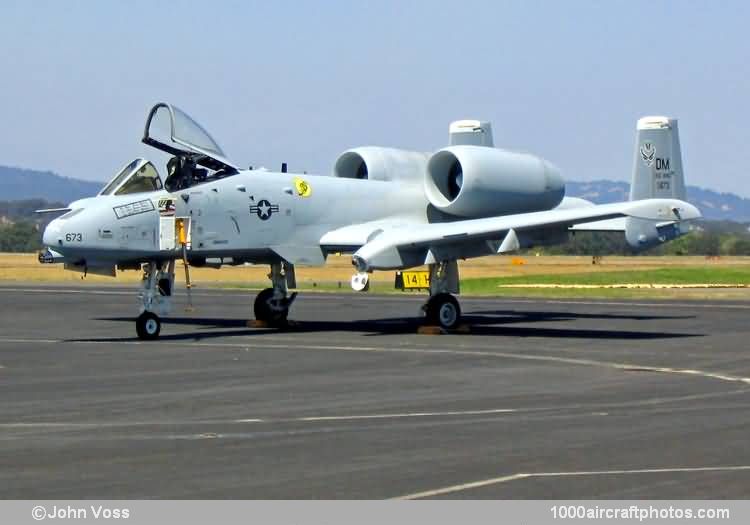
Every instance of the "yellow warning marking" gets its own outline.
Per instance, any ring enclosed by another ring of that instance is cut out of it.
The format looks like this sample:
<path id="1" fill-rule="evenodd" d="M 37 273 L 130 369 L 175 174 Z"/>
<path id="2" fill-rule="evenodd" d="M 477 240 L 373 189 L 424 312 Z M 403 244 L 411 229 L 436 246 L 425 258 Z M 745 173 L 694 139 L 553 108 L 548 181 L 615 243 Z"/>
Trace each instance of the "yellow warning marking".
<path id="1" fill-rule="evenodd" d="M 303 179 L 299 177 L 294 177 L 294 183 L 297 194 L 302 197 L 309 197 L 312 191 L 311 187 L 308 182 Z"/>
<path id="2" fill-rule="evenodd" d="M 403 289 L 420 289 L 429 288 L 429 271 L 402 271 L 403 281 Z"/>
<path id="3" fill-rule="evenodd" d="M 177 238 L 179 243 L 183 245 L 187 243 L 187 231 L 185 221 L 185 219 L 181 218 L 176 220 L 175 224 L 177 233 Z"/>

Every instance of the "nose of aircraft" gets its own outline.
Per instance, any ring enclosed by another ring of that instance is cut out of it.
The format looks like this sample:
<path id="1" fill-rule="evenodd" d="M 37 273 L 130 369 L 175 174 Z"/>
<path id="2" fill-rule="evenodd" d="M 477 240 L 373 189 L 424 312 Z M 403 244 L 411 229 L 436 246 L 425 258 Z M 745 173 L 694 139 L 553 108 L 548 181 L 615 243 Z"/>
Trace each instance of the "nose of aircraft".
<path id="1" fill-rule="evenodd" d="M 43 233 L 42 237 L 42 241 L 45 246 L 54 248 L 59 246 L 62 240 L 61 233 L 60 222 L 58 219 L 54 219 L 48 224 Z"/>

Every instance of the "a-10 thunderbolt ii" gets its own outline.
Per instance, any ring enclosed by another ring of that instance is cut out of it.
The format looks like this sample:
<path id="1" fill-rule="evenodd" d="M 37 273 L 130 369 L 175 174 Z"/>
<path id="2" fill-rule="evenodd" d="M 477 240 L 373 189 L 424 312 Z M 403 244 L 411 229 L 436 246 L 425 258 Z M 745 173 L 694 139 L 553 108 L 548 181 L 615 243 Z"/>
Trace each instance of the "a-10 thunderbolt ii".
<path id="1" fill-rule="evenodd" d="M 255 318 L 270 325 L 284 324 L 295 295 L 295 265 L 323 265 L 329 253 L 352 253 L 353 289 L 366 290 L 370 271 L 404 269 L 425 265 L 429 268 L 429 296 L 424 307 L 427 322 L 450 330 L 460 322 L 458 260 L 492 254 L 504 254 L 528 247 L 566 242 L 572 229 L 622 231 L 632 248 L 645 248 L 674 238 L 689 230 L 685 222 L 700 217 L 699 211 L 686 201 L 676 119 L 649 116 L 638 120 L 630 197 L 628 202 L 600 205 L 565 196 L 565 186 L 559 170 L 547 161 L 529 154 L 494 148 L 490 123 L 464 120 L 449 125 L 449 145 L 431 154 L 378 147 L 361 147 L 346 151 L 336 160 L 332 175 L 325 176 L 242 168 L 230 161 L 207 131 L 174 105 L 159 103 L 149 111 L 142 141 L 171 155 L 163 183 L 155 165 L 140 157 L 126 166 L 94 197 L 73 202 L 44 230 L 41 262 L 63 262 L 69 269 L 114 276 L 117 268 L 142 268 L 144 273 L 136 327 L 139 338 L 152 339 L 159 337 L 162 317 L 169 313 L 177 258 L 195 265 L 269 264 L 271 286 L 257 294 L 254 305 Z"/>

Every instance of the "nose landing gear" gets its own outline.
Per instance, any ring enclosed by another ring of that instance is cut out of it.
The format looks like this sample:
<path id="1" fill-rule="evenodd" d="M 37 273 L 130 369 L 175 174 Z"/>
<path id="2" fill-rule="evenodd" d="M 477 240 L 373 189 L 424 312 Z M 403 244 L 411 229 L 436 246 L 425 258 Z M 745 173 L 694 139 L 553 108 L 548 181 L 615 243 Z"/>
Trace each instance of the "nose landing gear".
<path id="1" fill-rule="evenodd" d="M 171 310 L 171 298 L 174 285 L 174 274 L 175 260 L 166 263 L 152 262 L 143 265 L 144 273 L 142 283 L 140 315 L 136 319 L 136 332 L 139 339 L 146 340 L 154 340 L 159 337 L 161 326 L 160 316 L 166 316 Z"/>

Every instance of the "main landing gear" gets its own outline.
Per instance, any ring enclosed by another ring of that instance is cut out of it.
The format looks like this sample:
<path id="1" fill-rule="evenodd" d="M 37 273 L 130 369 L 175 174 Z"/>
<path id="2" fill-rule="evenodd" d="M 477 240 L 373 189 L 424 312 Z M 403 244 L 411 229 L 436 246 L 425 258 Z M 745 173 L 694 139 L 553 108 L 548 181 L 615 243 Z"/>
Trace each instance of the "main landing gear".
<path id="1" fill-rule="evenodd" d="M 168 315 L 172 308 L 171 301 L 175 276 L 175 260 L 162 263 L 154 261 L 143 265 L 143 276 L 139 298 L 141 302 L 139 315 L 136 319 L 136 333 L 141 340 L 154 340 L 159 337 L 161 328 L 161 317 Z M 293 265 L 285 262 L 271 263 L 271 271 L 268 275 L 272 282 L 272 287 L 265 289 L 258 294 L 254 303 L 254 312 L 257 320 L 274 327 L 286 326 L 288 313 L 297 293 L 288 294 L 288 288 L 297 288 Z"/>
<path id="2" fill-rule="evenodd" d="M 461 310 L 458 301 L 452 294 L 459 294 L 459 280 L 457 262 L 453 260 L 436 263 L 429 265 L 430 277 L 430 297 L 423 307 L 426 316 L 427 324 L 435 326 L 439 326 L 444 329 L 449 330 L 457 328 L 461 319 Z"/>
<path id="3" fill-rule="evenodd" d="M 167 315 L 171 310 L 171 298 L 174 285 L 174 276 L 175 260 L 164 263 L 152 262 L 143 265 L 143 277 L 141 286 L 142 290 L 139 298 L 141 299 L 140 314 L 136 320 L 136 331 L 139 338 L 145 340 L 153 340 L 159 337 L 161 326 L 161 316 Z"/>
<path id="4" fill-rule="evenodd" d="M 161 327 L 161 321 L 159 317 L 152 312 L 142 312 L 136 320 L 136 329 L 138 337 L 145 340 L 152 340 L 158 338 Z"/>
<path id="5" fill-rule="evenodd" d="M 293 265 L 285 262 L 271 263 L 271 271 L 268 275 L 272 282 L 272 287 L 264 289 L 257 295 L 254 304 L 254 312 L 256 320 L 271 326 L 277 327 L 286 325 L 289 310 L 298 293 L 288 294 L 288 288 L 296 288 L 296 280 Z"/>

